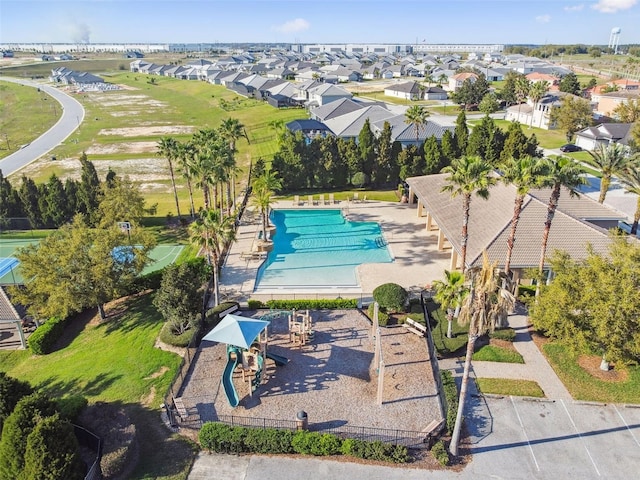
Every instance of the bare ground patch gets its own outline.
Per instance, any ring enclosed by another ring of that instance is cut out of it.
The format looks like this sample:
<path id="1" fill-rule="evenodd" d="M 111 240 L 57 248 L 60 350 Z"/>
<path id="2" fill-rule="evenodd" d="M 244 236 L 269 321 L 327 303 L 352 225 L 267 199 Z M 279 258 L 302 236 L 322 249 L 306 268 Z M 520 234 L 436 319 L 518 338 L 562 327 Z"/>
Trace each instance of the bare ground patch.
<path id="1" fill-rule="evenodd" d="M 157 151 L 157 142 L 142 141 L 144 142 L 136 142 L 116 143 L 105 145 L 93 145 L 86 150 L 86 154 L 103 155 L 126 153 L 148 153 Z"/>
<path id="2" fill-rule="evenodd" d="M 155 126 L 136 127 L 126 128 L 120 128 L 102 129 L 99 133 L 99 135 L 112 135 L 124 137 L 138 137 L 160 135 L 180 134 L 191 133 L 195 130 L 195 126 L 181 125 L 170 126 L 168 125 L 159 125 Z"/>
<path id="3" fill-rule="evenodd" d="M 578 360 L 579 365 L 592 376 L 601 380 L 609 382 L 623 382 L 627 380 L 628 376 L 628 372 L 624 369 L 618 369 L 615 365 L 610 364 L 611 367 L 608 371 L 600 370 L 601 358 L 602 357 L 593 355 L 588 356 L 586 355 L 581 355 Z"/>

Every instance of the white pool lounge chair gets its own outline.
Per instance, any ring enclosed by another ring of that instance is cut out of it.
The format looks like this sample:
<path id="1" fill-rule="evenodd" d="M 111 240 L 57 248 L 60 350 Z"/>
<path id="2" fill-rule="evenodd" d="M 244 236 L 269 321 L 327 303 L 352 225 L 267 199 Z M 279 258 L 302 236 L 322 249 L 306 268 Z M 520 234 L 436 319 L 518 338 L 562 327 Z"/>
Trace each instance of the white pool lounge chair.
<path id="1" fill-rule="evenodd" d="M 334 194 L 332 193 L 330 194 L 329 195 L 329 203 L 331 204 L 335 204 L 336 202 L 334 198 Z"/>
<path id="2" fill-rule="evenodd" d="M 325 205 L 325 198 L 324 194 L 320 194 L 322 195 L 319 195 L 319 200 L 318 204 L 321 205 Z"/>

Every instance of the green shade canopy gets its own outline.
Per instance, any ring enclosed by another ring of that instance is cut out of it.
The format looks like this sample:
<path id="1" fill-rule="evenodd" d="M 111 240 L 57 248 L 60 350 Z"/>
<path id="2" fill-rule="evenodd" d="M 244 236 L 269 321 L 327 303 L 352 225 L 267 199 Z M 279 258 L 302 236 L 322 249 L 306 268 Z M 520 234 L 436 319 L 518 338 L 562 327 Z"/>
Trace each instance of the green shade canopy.
<path id="1" fill-rule="evenodd" d="M 203 337 L 203 340 L 214 341 L 248 349 L 261 332 L 270 324 L 270 321 L 249 318 L 238 315 L 228 314 L 222 320 L 216 327 Z"/>

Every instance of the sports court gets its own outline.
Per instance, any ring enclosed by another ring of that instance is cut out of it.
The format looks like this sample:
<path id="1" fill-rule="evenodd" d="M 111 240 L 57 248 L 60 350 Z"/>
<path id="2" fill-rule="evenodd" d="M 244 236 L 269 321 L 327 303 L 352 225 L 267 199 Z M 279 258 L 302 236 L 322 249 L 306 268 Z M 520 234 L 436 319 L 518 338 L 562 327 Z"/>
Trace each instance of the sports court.
<path id="1" fill-rule="evenodd" d="M 20 273 L 19 262 L 14 256 L 17 250 L 39 241 L 39 239 L 30 238 L 32 239 L 18 239 L 0 240 L 0 285 L 6 285 L 21 284 L 23 279 Z M 144 268 L 142 274 L 146 274 L 163 268 L 175 262 L 178 257 L 184 248 L 184 245 L 167 245 L 163 244 L 155 247 L 150 253 L 151 263 Z"/>

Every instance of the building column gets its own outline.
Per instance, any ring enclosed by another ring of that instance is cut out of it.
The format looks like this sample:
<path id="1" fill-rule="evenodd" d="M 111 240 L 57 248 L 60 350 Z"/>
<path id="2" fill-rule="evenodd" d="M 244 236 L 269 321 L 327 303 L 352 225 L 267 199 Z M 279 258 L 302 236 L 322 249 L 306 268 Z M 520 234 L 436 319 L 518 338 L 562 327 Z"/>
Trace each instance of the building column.
<path id="1" fill-rule="evenodd" d="M 445 236 L 442 230 L 439 230 L 438 237 L 438 250 L 440 251 L 444 250 L 444 246 Z"/>
<path id="2" fill-rule="evenodd" d="M 430 211 L 427 212 L 426 225 L 426 229 L 427 231 L 431 231 L 432 227 L 432 216 Z"/>
<path id="3" fill-rule="evenodd" d="M 409 190 L 408 204 L 411 205 L 414 203 L 414 195 L 412 187 L 410 185 Z"/>
<path id="4" fill-rule="evenodd" d="M 452 249 L 450 265 L 450 270 L 453 271 L 458 269 L 457 265 L 458 261 L 458 254 L 454 247 Z"/>
<path id="5" fill-rule="evenodd" d="M 418 217 L 422 217 L 423 215 L 423 205 L 421 201 L 418 201 L 417 210 L 417 215 Z"/>

